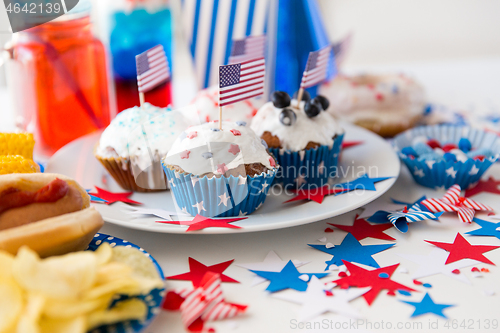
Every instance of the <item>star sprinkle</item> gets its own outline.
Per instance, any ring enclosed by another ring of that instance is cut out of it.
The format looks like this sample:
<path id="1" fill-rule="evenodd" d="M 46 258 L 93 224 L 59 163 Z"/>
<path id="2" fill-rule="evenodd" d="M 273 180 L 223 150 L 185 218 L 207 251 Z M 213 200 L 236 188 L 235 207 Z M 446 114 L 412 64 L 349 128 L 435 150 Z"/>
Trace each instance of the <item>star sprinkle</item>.
<path id="1" fill-rule="evenodd" d="M 252 263 L 240 264 L 234 264 L 236 265 L 245 268 L 249 270 L 254 270 L 276 272 L 280 272 L 286 265 L 289 261 L 284 261 L 273 251 L 269 251 L 263 262 Z M 252 286 L 254 286 L 267 280 L 259 276 L 255 276 L 254 281 L 253 279 Z M 298 268 L 308 263 L 309 262 L 304 262 L 297 260 L 292 260 L 293 265 Z"/>
<path id="2" fill-rule="evenodd" d="M 316 276 L 317 278 L 321 278 L 328 275 L 328 273 L 300 273 L 291 261 L 288 261 L 284 268 L 279 272 L 272 272 L 266 271 L 252 270 L 250 271 L 270 281 L 270 283 L 266 290 L 271 292 L 275 292 L 286 289 L 294 289 L 298 291 L 305 291 L 307 288 L 307 282 L 312 276 Z M 307 277 L 306 281 L 303 279 Z"/>
<path id="3" fill-rule="evenodd" d="M 234 259 L 224 262 L 209 266 L 207 266 L 194 259 L 189 256 L 189 272 L 177 275 L 166 277 L 166 279 L 175 280 L 180 280 L 191 281 L 194 287 L 199 287 L 204 276 L 207 272 L 211 272 L 216 273 L 220 275 L 221 282 L 240 283 L 234 279 L 223 274 L 224 271 L 233 263 Z"/>
<path id="4" fill-rule="evenodd" d="M 241 136 L 241 132 L 240 131 L 235 129 L 231 129 L 230 132 L 235 136 Z"/>
<path id="5" fill-rule="evenodd" d="M 409 223 L 411 223 L 426 220 L 437 220 L 442 213 L 438 213 L 434 214 L 426 210 L 422 210 L 420 204 L 416 204 L 408 210 L 405 206 L 402 211 L 379 211 L 369 218 L 368 219 L 369 222 L 378 223 L 384 223 L 391 222 L 397 230 L 404 233 L 408 231 L 408 227 Z"/>
<path id="6" fill-rule="evenodd" d="M 360 317 L 358 311 L 348 304 L 350 301 L 359 297 L 368 291 L 371 288 L 350 288 L 346 290 L 339 289 L 334 291 L 333 295 L 325 293 L 325 286 L 317 277 L 312 276 L 306 291 L 302 293 L 295 292 L 295 293 L 284 294 L 282 293 L 274 294 L 273 297 L 283 300 L 288 301 L 302 305 L 298 317 L 298 322 L 303 322 L 308 321 L 322 314 L 329 312 L 333 312 L 338 314 L 356 318 Z"/>
<path id="7" fill-rule="evenodd" d="M 182 289 L 176 292 L 170 291 L 167 296 L 162 307 L 169 310 L 180 310 L 182 314 L 182 320 L 187 331 L 194 332 L 215 332 L 212 328 L 208 329 L 204 329 L 204 324 L 209 321 L 231 318 L 245 311 L 248 306 L 226 302 L 222 291 L 220 274 L 211 272 L 207 272 L 203 277 L 199 286 L 193 290 L 186 289 Z"/>
<path id="8" fill-rule="evenodd" d="M 396 244 L 368 245 L 361 245 L 352 234 L 348 233 L 341 244 L 330 248 L 325 245 L 318 245 L 308 244 L 309 246 L 326 253 L 333 255 L 333 258 L 329 261 L 324 262 L 327 264 L 326 271 L 332 265 L 342 266 L 343 261 L 355 262 L 377 268 L 380 267 L 376 261 L 371 256 L 385 250 L 395 245 Z"/>
<path id="9" fill-rule="evenodd" d="M 500 240 L 500 222 L 496 223 L 485 221 L 474 217 L 473 221 L 477 223 L 480 227 L 481 228 L 468 232 L 466 232 L 466 234 L 476 236 L 489 236 L 496 237 Z"/>
<path id="10" fill-rule="evenodd" d="M 134 193 L 132 192 L 118 192 L 116 193 L 107 191 L 96 186 L 95 187 L 98 193 L 93 193 L 89 192 L 89 194 L 98 198 L 107 201 L 105 202 L 108 206 L 109 205 L 116 202 L 120 202 L 138 205 L 142 205 L 142 203 L 129 199 L 128 197 Z"/>
<path id="11" fill-rule="evenodd" d="M 442 199 L 433 198 L 422 201 L 421 204 L 427 208 L 431 213 L 446 212 L 457 212 L 459 217 L 460 221 L 471 223 L 476 211 L 492 211 L 493 209 L 486 205 L 477 202 L 471 199 L 460 196 L 461 190 L 460 185 L 453 185 L 445 194 Z"/>
<path id="12" fill-rule="evenodd" d="M 217 172 L 223 174 L 228 171 L 228 169 L 225 163 L 220 163 L 222 164 L 217 164 Z"/>
<path id="13" fill-rule="evenodd" d="M 465 191 L 465 197 L 469 197 L 473 196 L 482 192 L 486 192 L 496 194 L 500 194 L 500 190 L 499 188 L 500 184 L 500 180 L 496 180 L 492 177 L 490 177 L 486 180 L 480 180 L 478 184 L 474 187 Z"/>
<path id="14" fill-rule="evenodd" d="M 107 203 L 107 200 L 105 200 L 90 194 L 91 189 L 86 189 L 87 194 L 89 195 L 91 203 L 92 202 L 96 202 Z"/>
<path id="15" fill-rule="evenodd" d="M 446 264 L 452 263 L 462 259 L 472 259 L 480 261 L 489 264 L 496 265 L 485 257 L 483 253 L 499 248 L 500 246 L 478 245 L 472 245 L 458 232 L 453 243 L 446 243 L 424 240 L 427 242 L 445 250 L 450 253 L 446 261 Z"/>
<path id="16" fill-rule="evenodd" d="M 155 221 L 158 223 L 168 224 L 183 225 L 190 227 L 185 231 L 188 232 L 195 231 L 214 227 L 239 229 L 243 227 L 230 224 L 230 223 L 242 220 L 248 217 L 238 218 L 218 219 L 214 219 L 206 217 L 200 215 L 196 215 L 191 221 Z"/>
<path id="17" fill-rule="evenodd" d="M 190 151 L 186 150 L 180 153 L 180 158 L 183 159 L 189 159 Z"/>
<path id="18" fill-rule="evenodd" d="M 438 274 L 442 274 L 460 281 L 467 284 L 471 283 L 464 274 L 460 274 L 460 269 L 470 266 L 478 264 L 480 261 L 469 259 L 463 259 L 446 265 L 446 261 L 448 257 L 448 253 L 444 249 L 435 248 L 427 255 L 399 254 L 397 255 L 420 265 L 417 270 L 412 276 L 413 279 L 417 279 Z"/>
<path id="19" fill-rule="evenodd" d="M 186 136 L 187 138 L 192 139 L 196 137 L 197 137 L 197 131 L 195 131 L 188 133 Z"/>
<path id="20" fill-rule="evenodd" d="M 373 225 L 369 223 L 364 219 L 358 218 L 358 215 L 356 215 L 353 225 L 349 226 L 337 224 L 328 223 L 328 224 L 347 232 L 353 235 L 358 241 L 362 240 L 366 238 L 373 238 L 392 241 L 396 239 L 384 233 L 385 230 L 390 229 L 393 225 L 387 224 Z"/>
<path id="21" fill-rule="evenodd" d="M 236 144 L 231 144 L 229 149 L 228 152 L 234 155 L 237 155 L 240 151 L 240 149 L 238 145 Z"/>
<path id="22" fill-rule="evenodd" d="M 350 275 L 341 278 L 332 282 L 336 283 L 344 289 L 348 286 L 361 288 L 368 287 L 372 287 L 369 291 L 363 295 L 368 304 L 371 305 L 381 290 L 387 290 L 390 292 L 394 293 L 398 290 L 403 290 L 411 292 L 415 290 L 392 280 L 390 278 L 399 265 L 397 264 L 372 270 L 367 270 L 361 267 L 346 261 L 343 262 L 350 273 Z"/>
<path id="23" fill-rule="evenodd" d="M 422 300 L 419 302 L 401 301 L 401 302 L 414 306 L 415 310 L 411 316 L 412 318 L 418 316 L 429 313 L 431 313 L 446 319 L 448 318 L 443 314 L 443 310 L 454 305 L 442 304 L 434 303 L 434 302 L 428 293 L 426 293 Z"/>

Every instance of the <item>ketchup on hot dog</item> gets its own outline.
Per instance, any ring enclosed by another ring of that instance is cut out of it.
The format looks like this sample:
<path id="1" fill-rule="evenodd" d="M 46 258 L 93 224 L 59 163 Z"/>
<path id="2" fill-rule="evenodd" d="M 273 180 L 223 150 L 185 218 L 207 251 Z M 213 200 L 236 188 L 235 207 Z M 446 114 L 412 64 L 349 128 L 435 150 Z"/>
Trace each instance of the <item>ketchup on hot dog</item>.
<path id="1" fill-rule="evenodd" d="M 55 202 L 64 197 L 69 192 L 69 185 L 63 180 L 57 178 L 37 191 L 26 191 L 17 189 L 13 187 L 8 188 L 1 192 L 0 193 L 0 214 L 10 209 L 20 207 L 26 206 L 33 203 L 40 203 Z"/>

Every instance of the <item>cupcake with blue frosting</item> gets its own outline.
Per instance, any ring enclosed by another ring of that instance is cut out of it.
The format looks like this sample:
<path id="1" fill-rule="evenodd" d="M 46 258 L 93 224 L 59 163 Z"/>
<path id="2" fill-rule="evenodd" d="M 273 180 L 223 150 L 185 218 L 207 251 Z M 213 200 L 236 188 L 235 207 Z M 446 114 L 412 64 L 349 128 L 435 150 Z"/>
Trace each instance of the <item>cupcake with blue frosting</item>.
<path id="1" fill-rule="evenodd" d="M 166 180 L 161 165 L 161 161 L 166 155 L 175 140 L 190 124 L 181 112 L 163 108 L 156 107 L 146 102 L 142 107 L 136 107 L 125 110 L 118 114 L 103 132 L 93 153 L 115 180 L 123 189 L 144 192 L 163 190 L 167 189 Z"/>
<path id="2" fill-rule="evenodd" d="M 202 125 L 190 127 L 177 138 L 163 161 L 164 170 L 167 176 L 170 188 L 179 207 L 194 216 L 199 215 L 210 217 L 218 216 L 222 217 L 244 215 L 249 214 L 262 205 L 273 181 L 278 168 L 276 161 L 260 138 L 243 121 L 233 122 L 223 122 L 221 128 L 216 120 Z"/>
<path id="3" fill-rule="evenodd" d="M 272 101 L 265 104 L 257 113 L 252 121 L 251 127 L 266 143 L 271 153 L 276 157 L 281 168 L 275 180 L 287 188 L 299 188 L 304 187 L 309 188 L 320 187 L 327 184 L 329 180 L 337 177 L 337 169 L 344 133 L 335 118 L 326 111 L 329 106 L 329 101 L 321 95 L 311 99 L 308 93 L 304 92 L 301 102 L 291 98 L 286 92 L 277 91 L 272 94 Z"/>

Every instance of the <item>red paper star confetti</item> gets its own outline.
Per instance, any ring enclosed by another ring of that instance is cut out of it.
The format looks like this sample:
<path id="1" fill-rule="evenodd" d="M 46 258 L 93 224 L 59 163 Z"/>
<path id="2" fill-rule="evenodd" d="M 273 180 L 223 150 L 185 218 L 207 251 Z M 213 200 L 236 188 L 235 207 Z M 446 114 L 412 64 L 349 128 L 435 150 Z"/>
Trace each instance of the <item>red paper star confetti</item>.
<path id="1" fill-rule="evenodd" d="M 364 219 L 358 219 L 358 215 L 356 215 L 353 225 L 351 226 L 329 223 L 328 224 L 338 228 L 351 234 L 359 241 L 366 238 L 375 238 L 377 239 L 394 241 L 394 238 L 384 233 L 385 230 L 392 228 L 393 224 L 379 224 L 373 225 L 369 223 Z"/>
<path id="2" fill-rule="evenodd" d="M 372 287 L 369 291 L 363 295 L 368 304 L 371 305 L 381 290 L 387 290 L 390 292 L 394 292 L 398 290 L 403 290 L 411 292 L 415 290 L 392 280 L 390 278 L 399 265 L 397 264 L 372 270 L 367 270 L 347 261 L 343 261 L 350 274 L 337 280 L 331 281 L 344 288 L 349 286 L 361 288 L 366 287 Z"/>
<path id="3" fill-rule="evenodd" d="M 243 227 L 230 224 L 230 223 L 242 220 L 248 217 L 235 218 L 221 219 L 213 219 L 206 217 L 202 216 L 198 214 L 192 220 L 188 221 L 155 221 L 158 223 L 170 224 L 181 225 L 185 225 L 190 227 L 185 231 L 187 232 L 201 230 L 207 228 L 215 227 L 228 228 L 238 229 Z"/>
<path id="4" fill-rule="evenodd" d="M 181 289 L 177 291 L 169 291 L 162 306 L 165 310 L 181 310 L 183 323 L 187 330 L 191 332 L 216 332 L 212 329 L 204 329 L 204 324 L 209 321 L 231 318 L 243 312 L 247 309 L 246 305 L 235 304 L 226 302 L 222 291 L 221 284 L 220 274 L 211 272 L 207 272 L 203 277 L 199 286 L 193 290 L 187 289 Z"/>
<path id="5" fill-rule="evenodd" d="M 293 198 L 284 202 L 285 203 L 302 200 L 311 200 L 316 202 L 320 204 L 323 202 L 324 197 L 328 195 L 345 191 L 345 190 L 337 188 L 331 188 L 327 185 L 320 188 L 303 189 L 295 190 L 292 191 L 298 195 Z"/>
<path id="6" fill-rule="evenodd" d="M 480 261 L 489 264 L 496 265 L 485 257 L 483 253 L 499 248 L 500 246 L 478 245 L 472 245 L 458 232 L 453 243 L 445 243 L 425 240 L 427 242 L 445 250 L 450 252 L 445 264 L 453 263 L 462 259 L 472 259 Z"/>
<path id="7" fill-rule="evenodd" d="M 344 141 L 342 145 L 342 149 L 345 149 L 359 145 L 363 143 L 363 141 Z"/>
<path id="8" fill-rule="evenodd" d="M 489 177 L 488 180 L 483 181 L 482 179 L 474 188 L 465 191 L 465 197 L 469 197 L 473 196 L 482 192 L 486 192 L 496 194 L 500 194 L 500 190 L 499 188 L 500 184 L 500 180 L 496 180 L 492 177 Z"/>
<path id="9" fill-rule="evenodd" d="M 191 281 L 194 287 L 200 287 L 203 276 L 208 272 L 211 272 L 220 274 L 220 278 L 222 282 L 239 283 L 238 281 L 232 278 L 222 274 L 232 263 L 235 259 L 224 262 L 210 266 L 207 266 L 190 257 L 189 258 L 189 262 L 190 272 L 185 273 L 177 275 L 166 277 L 166 279 Z"/>
<path id="10" fill-rule="evenodd" d="M 471 223 L 474 217 L 476 211 L 492 211 L 493 209 L 488 206 L 467 198 L 460 196 L 461 192 L 461 189 L 459 185 L 453 185 L 445 194 L 442 199 L 431 198 L 422 201 L 421 204 L 425 206 L 431 213 L 446 212 L 457 212 L 459 217 L 460 221 L 464 222 Z"/>
<path id="11" fill-rule="evenodd" d="M 128 197 L 134 193 L 132 192 L 119 192 L 115 193 L 107 191 L 96 186 L 95 187 L 98 193 L 93 193 L 89 192 L 89 195 L 92 195 L 100 199 L 101 199 L 105 200 L 107 205 L 109 205 L 115 202 L 120 202 L 138 205 L 142 205 L 142 203 L 129 199 Z"/>

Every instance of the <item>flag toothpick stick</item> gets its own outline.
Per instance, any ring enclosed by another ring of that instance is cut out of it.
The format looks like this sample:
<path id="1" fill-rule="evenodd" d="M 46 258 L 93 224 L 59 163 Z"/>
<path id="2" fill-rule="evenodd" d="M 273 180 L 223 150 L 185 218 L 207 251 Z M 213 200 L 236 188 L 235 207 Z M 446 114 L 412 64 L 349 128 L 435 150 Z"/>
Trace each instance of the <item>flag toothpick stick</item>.
<path id="1" fill-rule="evenodd" d="M 302 77 L 300 88 L 298 92 L 297 101 L 300 103 L 303 97 L 304 89 L 314 86 L 321 83 L 326 79 L 328 66 L 331 52 L 331 44 L 317 51 L 311 52 L 309 54 L 305 70 Z"/>

